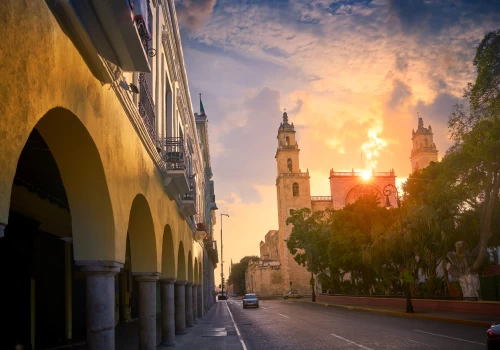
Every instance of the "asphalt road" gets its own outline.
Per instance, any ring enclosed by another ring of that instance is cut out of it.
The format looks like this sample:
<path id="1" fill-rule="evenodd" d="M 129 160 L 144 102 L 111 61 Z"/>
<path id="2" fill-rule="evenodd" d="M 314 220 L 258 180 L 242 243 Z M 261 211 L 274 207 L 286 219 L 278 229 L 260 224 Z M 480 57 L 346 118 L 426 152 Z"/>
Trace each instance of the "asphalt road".
<path id="1" fill-rule="evenodd" d="M 298 301 L 278 300 L 260 300 L 260 307 L 243 309 L 241 300 L 228 300 L 229 308 L 243 340 L 248 350 L 281 349 L 359 349 L 369 350 L 390 349 L 418 349 L 473 350 L 486 348 L 485 328 L 458 324 L 402 317 L 311 304 Z"/>

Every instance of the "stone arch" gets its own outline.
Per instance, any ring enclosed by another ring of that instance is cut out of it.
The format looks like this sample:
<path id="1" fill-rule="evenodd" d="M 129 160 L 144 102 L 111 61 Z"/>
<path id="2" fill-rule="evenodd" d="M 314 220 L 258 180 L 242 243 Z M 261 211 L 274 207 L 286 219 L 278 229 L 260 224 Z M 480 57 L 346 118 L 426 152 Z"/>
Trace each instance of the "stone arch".
<path id="1" fill-rule="evenodd" d="M 189 251 L 188 256 L 188 273 L 187 280 L 191 282 L 193 282 L 193 262 L 192 255 L 191 251 Z"/>
<path id="2" fill-rule="evenodd" d="M 287 146 L 291 145 L 290 144 L 290 140 L 289 136 L 286 136 L 285 141 Z"/>
<path id="3" fill-rule="evenodd" d="M 138 194 L 133 200 L 129 218 L 128 235 L 130 242 L 132 272 L 156 272 L 158 268 L 157 261 L 157 255 L 156 242 L 153 219 L 151 213 L 149 205 L 146 199 L 142 194 Z"/>
<path id="4" fill-rule="evenodd" d="M 194 264 L 194 276 L 193 283 L 197 284 L 198 282 L 199 284 L 199 274 L 198 265 L 198 261 L 197 257 L 195 257 Z"/>
<path id="5" fill-rule="evenodd" d="M 162 245 L 161 276 L 163 278 L 174 278 L 176 274 L 175 273 L 176 269 L 174 248 L 173 237 L 171 229 L 169 225 L 165 225 L 162 241 Z"/>
<path id="6" fill-rule="evenodd" d="M 291 158 L 288 158 L 287 161 L 287 166 L 289 171 L 292 172 L 293 166 L 292 167 L 292 162 Z"/>
<path id="7" fill-rule="evenodd" d="M 296 197 L 294 196 L 299 196 L 299 187 L 298 183 L 294 182 L 296 183 L 293 183 L 292 188 L 293 196 Z"/>
<path id="8" fill-rule="evenodd" d="M 71 213 L 71 221 L 74 257 L 75 260 L 115 260 L 115 225 L 112 205 L 107 182 L 100 154 L 90 134 L 78 117 L 66 109 L 59 107 L 50 110 L 39 120 L 35 127 L 47 144 L 56 162 L 66 193 Z"/>
<path id="9" fill-rule="evenodd" d="M 177 279 L 178 281 L 182 281 L 187 280 L 186 267 L 186 261 L 183 242 L 181 241 L 179 244 L 178 252 L 178 256 L 177 263 L 178 261 L 177 268 Z"/>
<path id="10" fill-rule="evenodd" d="M 355 202 L 357 199 L 366 194 L 372 193 L 376 194 L 379 198 L 384 198 L 382 194 L 378 188 L 372 185 L 366 184 L 357 184 L 349 189 L 346 194 L 344 200 L 345 205 L 351 204 Z"/>

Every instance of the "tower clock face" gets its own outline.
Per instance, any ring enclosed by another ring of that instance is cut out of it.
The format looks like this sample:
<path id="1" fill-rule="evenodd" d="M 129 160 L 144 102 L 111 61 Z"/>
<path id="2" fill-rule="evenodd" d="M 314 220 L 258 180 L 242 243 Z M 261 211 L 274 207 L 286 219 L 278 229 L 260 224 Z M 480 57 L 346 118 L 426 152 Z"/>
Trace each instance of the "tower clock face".
<path id="1" fill-rule="evenodd" d="M 382 195 L 378 189 L 373 186 L 366 184 L 359 184 L 352 188 L 348 193 L 346 197 L 345 204 L 345 205 L 354 203 L 356 200 L 364 195 L 371 194 L 375 194 L 382 199 Z"/>

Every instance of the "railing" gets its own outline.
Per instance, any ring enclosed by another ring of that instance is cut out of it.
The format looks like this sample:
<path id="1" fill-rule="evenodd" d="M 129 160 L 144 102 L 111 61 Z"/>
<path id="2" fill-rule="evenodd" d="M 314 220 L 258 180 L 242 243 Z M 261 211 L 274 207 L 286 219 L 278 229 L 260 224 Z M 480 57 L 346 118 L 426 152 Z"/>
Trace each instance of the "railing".
<path id="1" fill-rule="evenodd" d="M 197 231 L 203 231 L 208 233 L 208 225 L 206 224 L 205 217 L 202 215 L 196 215 L 195 218 Z"/>
<path id="2" fill-rule="evenodd" d="M 134 19 L 139 35 L 141 38 L 144 48 L 146 52 L 150 57 L 154 57 L 156 54 L 156 50 L 149 46 L 152 39 L 153 27 L 153 19 L 152 12 L 150 4 L 150 0 L 140 0 L 146 2 L 147 6 L 147 14 L 143 13 L 144 9 L 141 2 L 139 2 L 139 6 L 135 6 L 133 1 L 128 0 L 134 13 Z M 144 18 L 146 14 L 148 22 L 146 25 Z"/>
<path id="3" fill-rule="evenodd" d="M 196 203 L 196 189 L 194 179 L 194 175 L 190 175 L 189 174 L 188 179 L 190 190 L 189 192 L 182 194 L 181 195 L 181 199 L 187 201 L 195 201 Z"/>
<path id="4" fill-rule="evenodd" d="M 182 137 L 168 137 L 170 138 L 165 138 L 163 142 L 165 147 L 165 154 L 163 158 L 165 162 L 167 170 L 186 170 L 187 166 L 187 160 L 185 156 L 185 151 L 184 142 Z"/>
<path id="5" fill-rule="evenodd" d="M 154 144 L 156 144 L 155 125 L 155 117 L 154 110 L 155 108 L 151 93 L 147 84 L 146 78 L 144 73 L 139 73 L 139 83 L 140 89 L 138 108 L 143 121 L 150 136 Z"/>
<path id="6" fill-rule="evenodd" d="M 311 200 L 314 201 L 331 201 L 332 199 L 332 197 L 330 196 L 311 196 Z"/>
<path id="7" fill-rule="evenodd" d="M 331 171 L 330 173 L 330 177 L 360 177 L 364 175 L 364 173 L 362 172 L 339 172 Z M 395 176 L 395 173 L 391 171 L 392 172 L 370 172 L 370 176 L 371 175 L 375 177 L 380 176 Z"/>
<path id="8" fill-rule="evenodd" d="M 281 173 L 280 176 L 285 177 L 292 177 L 290 178 L 297 177 L 302 177 L 307 178 L 309 175 L 309 173 Z"/>

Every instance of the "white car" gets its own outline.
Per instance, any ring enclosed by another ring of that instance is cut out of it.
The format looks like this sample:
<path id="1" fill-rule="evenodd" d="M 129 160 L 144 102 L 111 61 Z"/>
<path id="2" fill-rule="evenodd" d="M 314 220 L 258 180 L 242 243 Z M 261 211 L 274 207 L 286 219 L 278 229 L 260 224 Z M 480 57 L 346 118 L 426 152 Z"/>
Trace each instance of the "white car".
<path id="1" fill-rule="evenodd" d="M 302 295 L 296 291 L 292 291 L 288 293 L 289 294 L 284 295 L 284 299 L 292 298 L 296 298 L 298 299 L 302 298 Z"/>

